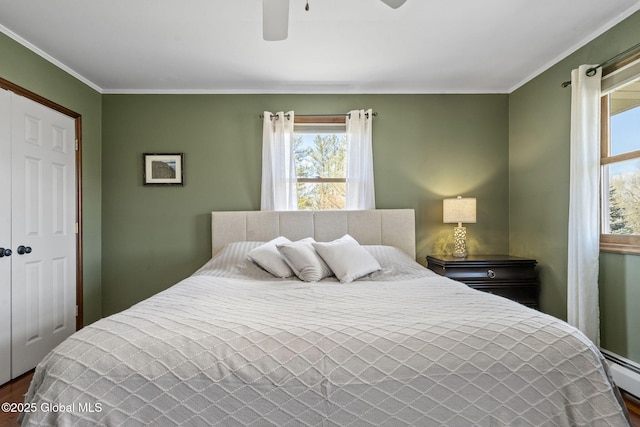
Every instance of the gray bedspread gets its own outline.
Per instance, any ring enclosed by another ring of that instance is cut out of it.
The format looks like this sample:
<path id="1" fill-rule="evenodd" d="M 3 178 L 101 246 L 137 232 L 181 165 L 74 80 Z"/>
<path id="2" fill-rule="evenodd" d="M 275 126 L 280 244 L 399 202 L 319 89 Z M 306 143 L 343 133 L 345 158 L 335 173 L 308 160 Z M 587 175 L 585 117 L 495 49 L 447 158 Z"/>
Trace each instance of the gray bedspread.
<path id="1" fill-rule="evenodd" d="M 410 260 L 397 260 L 383 249 L 375 248 L 384 270 L 359 281 L 344 285 L 332 279 L 313 284 L 292 280 L 242 278 L 244 260 L 222 263 L 215 259 L 197 273 L 156 296 L 80 330 L 52 351 L 38 366 L 26 399 L 35 410 L 22 414 L 22 425 L 95 425 L 344 426 L 564 426 L 629 425 L 598 349 L 580 332 L 560 320 L 499 297 L 475 291 L 462 284 L 436 275 Z"/>

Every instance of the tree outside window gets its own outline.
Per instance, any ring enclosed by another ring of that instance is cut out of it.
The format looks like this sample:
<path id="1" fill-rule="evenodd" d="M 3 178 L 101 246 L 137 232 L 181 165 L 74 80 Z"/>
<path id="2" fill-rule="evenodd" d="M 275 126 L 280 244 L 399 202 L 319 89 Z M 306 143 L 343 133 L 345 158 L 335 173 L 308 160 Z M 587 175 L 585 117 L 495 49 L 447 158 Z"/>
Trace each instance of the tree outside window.
<path id="1" fill-rule="evenodd" d="M 296 124 L 294 132 L 294 151 L 297 180 L 298 202 L 298 209 L 305 210 L 345 209 L 346 184 L 346 137 L 344 124 L 330 124 L 309 123 L 305 124 Z"/>

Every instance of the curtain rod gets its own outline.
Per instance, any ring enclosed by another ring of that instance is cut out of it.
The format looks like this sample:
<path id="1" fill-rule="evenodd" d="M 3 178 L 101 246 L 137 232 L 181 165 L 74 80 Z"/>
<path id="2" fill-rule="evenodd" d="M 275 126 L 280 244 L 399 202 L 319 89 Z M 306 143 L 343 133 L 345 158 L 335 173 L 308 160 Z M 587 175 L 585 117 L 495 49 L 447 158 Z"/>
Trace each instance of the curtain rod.
<path id="1" fill-rule="evenodd" d="M 295 117 L 338 117 L 349 116 L 350 118 L 350 113 L 344 113 L 340 114 L 306 114 L 295 115 Z M 372 115 L 374 117 L 378 117 L 378 112 L 373 112 Z M 263 119 L 265 114 L 261 114 L 260 113 L 259 118 Z M 291 117 L 287 114 L 284 115 L 288 119 Z M 272 118 L 272 121 L 275 116 L 276 120 L 279 117 L 274 115 Z M 368 118 L 369 114 L 365 112 L 365 116 Z"/>
<path id="2" fill-rule="evenodd" d="M 604 67 L 609 65 L 617 60 L 622 57 L 635 50 L 640 49 L 640 43 L 635 45 L 615 56 L 594 67 L 592 67 L 586 70 L 586 75 L 590 77 L 595 75 L 598 68 Z M 564 88 L 570 85 L 571 81 L 570 80 L 562 83 L 560 87 Z"/>

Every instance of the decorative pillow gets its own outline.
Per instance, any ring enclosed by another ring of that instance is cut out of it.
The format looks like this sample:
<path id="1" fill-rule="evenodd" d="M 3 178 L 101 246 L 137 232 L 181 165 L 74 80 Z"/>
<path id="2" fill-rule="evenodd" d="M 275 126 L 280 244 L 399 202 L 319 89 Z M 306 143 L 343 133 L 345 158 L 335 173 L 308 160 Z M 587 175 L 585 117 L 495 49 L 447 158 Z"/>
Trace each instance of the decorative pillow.
<path id="1" fill-rule="evenodd" d="M 299 279 L 308 282 L 316 282 L 332 275 L 333 273 L 321 257 L 317 253 L 312 244 L 315 242 L 313 238 L 307 238 L 295 242 L 278 244 L 276 245 L 277 249 L 291 269 Z"/>
<path id="2" fill-rule="evenodd" d="M 248 258 L 276 277 L 284 278 L 292 276 L 294 273 L 284 259 L 279 253 L 276 246 L 278 244 L 290 243 L 291 241 L 285 237 L 280 236 L 248 252 Z"/>
<path id="3" fill-rule="evenodd" d="M 348 283 L 361 277 L 381 269 L 380 265 L 372 255 L 368 252 L 352 237 L 347 234 L 339 239 L 329 242 L 314 242 L 312 245 L 334 273 L 337 278 L 343 283 Z"/>

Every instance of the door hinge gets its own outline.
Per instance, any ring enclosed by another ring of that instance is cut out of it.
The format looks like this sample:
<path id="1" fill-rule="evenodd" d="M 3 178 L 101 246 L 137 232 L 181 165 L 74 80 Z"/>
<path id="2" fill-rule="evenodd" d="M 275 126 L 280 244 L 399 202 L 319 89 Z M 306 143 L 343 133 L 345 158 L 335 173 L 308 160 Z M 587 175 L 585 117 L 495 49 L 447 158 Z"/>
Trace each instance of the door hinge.
<path id="1" fill-rule="evenodd" d="M 75 234 L 79 234 L 79 224 L 77 221 L 74 225 L 74 228 Z"/>
<path id="2" fill-rule="evenodd" d="M 79 313 L 79 307 L 77 304 L 75 307 L 75 317 L 78 317 Z"/>
<path id="3" fill-rule="evenodd" d="M 75 139 L 75 150 L 78 151 L 79 147 L 79 143 L 78 139 Z"/>

